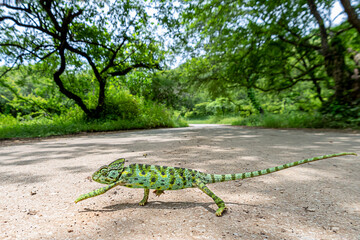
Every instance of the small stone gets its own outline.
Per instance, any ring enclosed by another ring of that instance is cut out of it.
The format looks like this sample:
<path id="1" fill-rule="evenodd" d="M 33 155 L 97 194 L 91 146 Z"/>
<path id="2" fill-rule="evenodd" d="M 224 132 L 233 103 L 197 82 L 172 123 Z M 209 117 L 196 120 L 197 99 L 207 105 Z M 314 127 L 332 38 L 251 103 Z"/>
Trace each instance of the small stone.
<path id="1" fill-rule="evenodd" d="M 308 207 L 304 207 L 305 211 L 310 212 L 315 212 L 315 208 L 313 208 L 306 206 Z"/>
<path id="2" fill-rule="evenodd" d="M 30 195 L 36 195 L 38 193 L 36 191 L 32 191 L 31 190 Z"/>
<path id="3" fill-rule="evenodd" d="M 27 215 L 36 215 L 37 211 L 33 210 L 28 210 L 27 213 Z"/>
<path id="4" fill-rule="evenodd" d="M 338 227 L 333 226 L 329 228 L 331 229 L 330 230 L 336 233 L 341 229 Z"/>
<path id="5" fill-rule="evenodd" d="M 73 230 L 71 229 L 69 229 L 68 232 L 69 233 L 73 232 Z"/>

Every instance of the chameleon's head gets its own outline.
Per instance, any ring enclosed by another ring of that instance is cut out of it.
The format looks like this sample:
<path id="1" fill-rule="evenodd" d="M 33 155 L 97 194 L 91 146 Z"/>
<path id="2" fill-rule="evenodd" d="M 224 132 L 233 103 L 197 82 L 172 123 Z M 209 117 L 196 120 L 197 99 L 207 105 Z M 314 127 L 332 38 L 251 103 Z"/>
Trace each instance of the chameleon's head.
<path id="1" fill-rule="evenodd" d="M 95 181 L 104 184 L 110 184 L 116 182 L 120 177 L 124 169 L 124 165 L 125 159 L 121 158 L 121 159 L 116 160 L 111 163 L 108 165 L 103 166 L 95 172 L 93 173 L 92 178 Z"/>

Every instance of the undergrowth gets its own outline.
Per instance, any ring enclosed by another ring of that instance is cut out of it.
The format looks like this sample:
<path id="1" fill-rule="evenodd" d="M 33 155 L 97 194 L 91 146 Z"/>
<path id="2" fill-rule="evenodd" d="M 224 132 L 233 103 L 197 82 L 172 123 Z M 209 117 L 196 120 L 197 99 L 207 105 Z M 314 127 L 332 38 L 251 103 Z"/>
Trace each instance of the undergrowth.
<path id="1" fill-rule="evenodd" d="M 51 117 L 38 117 L 33 119 L 27 116 L 15 118 L 10 115 L 0 115 L 0 139 L 22 138 L 54 136 L 59 135 L 74 134 L 84 132 L 89 132 L 110 131 L 136 129 L 141 129 L 165 127 L 183 127 L 188 125 L 182 118 L 173 115 L 171 111 L 158 104 L 149 102 L 145 104 L 141 107 L 140 112 L 137 117 L 132 119 L 114 118 L 108 119 L 88 120 L 77 107 L 61 115 L 55 115 Z"/>
<path id="2" fill-rule="evenodd" d="M 275 114 L 271 113 L 259 114 L 253 114 L 248 117 L 232 116 L 234 115 L 226 116 L 209 116 L 200 118 L 192 119 L 188 119 L 189 124 L 226 124 L 246 126 L 266 127 L 271 128 L 347 128 L 360 129 L 358 122 L 350 122 L 339 121 L 326 115 L 318 113 L 290 112 L 289 113 Z"/>

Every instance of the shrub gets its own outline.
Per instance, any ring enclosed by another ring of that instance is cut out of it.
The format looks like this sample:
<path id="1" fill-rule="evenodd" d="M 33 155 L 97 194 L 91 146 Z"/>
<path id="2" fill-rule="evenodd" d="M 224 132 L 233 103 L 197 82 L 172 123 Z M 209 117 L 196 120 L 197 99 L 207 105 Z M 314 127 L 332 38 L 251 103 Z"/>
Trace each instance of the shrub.
<path id="1" fill-rule="evenodd" d="M 320 113 L 312 113 L 314 114 L 299 112 L 289 112 L 291 113 L 277 114 L 268 113 L 261 115 L 262 114 L 252 115 L 246 118 L 241 118 L 233 122 L 232 121 L 232 125 L 259 126 L 263 127 L 276 128 L 322 128 L 328 126 Z"/>
<path id="2" fill-rule="evenodd" d="M 107 97 L 105 103 L 105 109 L 104 114 L 107 119 L 134 119 L 140 116 L 140 100 L 136 97 L 130 94 L 128 91 L 124 90 L 116 91 L 115 88 L 110 88 L 107 93 Z"/>

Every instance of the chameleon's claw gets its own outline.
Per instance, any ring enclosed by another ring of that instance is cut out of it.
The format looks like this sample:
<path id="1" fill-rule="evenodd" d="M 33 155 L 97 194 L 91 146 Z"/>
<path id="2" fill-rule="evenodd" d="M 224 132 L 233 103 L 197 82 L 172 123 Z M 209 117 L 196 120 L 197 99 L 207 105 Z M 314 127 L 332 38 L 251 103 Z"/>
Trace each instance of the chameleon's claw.
<path id="1" fill-rule="evenodd" d="M 139 202 L 139 205 L 142 206 L 146 205 L 147 201 L 148 200 L 144 201 L 143 200 Z"/>
<path id="2" fill-rule="evenodd" d="M 164 190 L 154 190 L 153 192 L 158 198 L 161 194 L 165 194 Z"/>
<path id="3" fill-rule="evenodd" d="M 221 207 L 217 209 L 216 213 L 215 213 L 217 217 L 221 217 L 224 211 L 228 210 L 227 209 L 226 207 Z"/>

